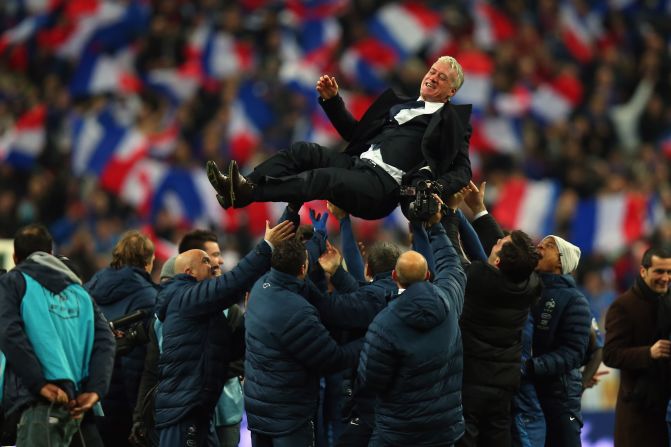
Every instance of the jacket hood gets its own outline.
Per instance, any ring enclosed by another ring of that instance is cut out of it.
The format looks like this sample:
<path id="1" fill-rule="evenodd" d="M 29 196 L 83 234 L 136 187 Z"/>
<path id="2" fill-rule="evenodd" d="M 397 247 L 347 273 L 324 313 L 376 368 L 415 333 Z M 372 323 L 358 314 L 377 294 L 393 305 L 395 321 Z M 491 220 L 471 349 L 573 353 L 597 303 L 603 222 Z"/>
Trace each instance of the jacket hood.
<path id="1" fill-rule="evenodd" d="M 176 275 L 169 281 L 161 285 L 160 289 L 157 296 L 157 302 L 155 310 L 157 318 L 161 321 L 164 321 L 167 313 L 167 309 L 171 299 L 178 289 L 182 287 L 184 282 L 196 282 L 196 279 L 190 275 L 183 273 Z"/>
<path id="2" fill-rule="evenodd" d="M 412 285 L 401 294 L 390 304 L 391 310 L 394 313 L 407 325 L 417 330 L 426 331 L 442 323 L 447 317 L 450 310 L 449 305 L 439 294 L 436 288 L 430 282 L 424 281 Z"/>
<path id="3" fill-rule="evenodd" d="M 108 305 L 120 301 L 145 288 L 155 288 L 147 272 L 138 268 L 125 266 L 119 269 L 109 267 L 102 270 L 95 274 L 93 278 L 86 284 L 88 290 L 98 304 Z"/>
<path id="4" fill-rule="evenodd" d="M 28 257 L 25 261 L 19 264 L 16 268 L 19 271 L 27 274 L 53 293 L 58 293 L 73 283 L 81 285 L 81 281 L 74 272 L 71 271 L 61 260 L 50 254 L 43 252 L 35 252 Z"/>

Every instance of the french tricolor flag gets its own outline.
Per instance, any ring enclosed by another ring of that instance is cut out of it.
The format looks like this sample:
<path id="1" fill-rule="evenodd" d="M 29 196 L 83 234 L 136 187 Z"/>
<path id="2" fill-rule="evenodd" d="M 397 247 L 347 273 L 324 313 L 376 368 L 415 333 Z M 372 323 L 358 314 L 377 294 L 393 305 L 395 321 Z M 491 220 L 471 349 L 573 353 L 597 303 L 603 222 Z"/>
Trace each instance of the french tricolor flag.
<path id="1" fill-rule="evenodd" d="M 238 101 L 231 106 L 231 117 L 228 130 L 229 156 L 233 159 L 244 165 L 254 152 L 254 149 L 261 143 L 261 133 L 259 129 L 249 116 L 245 107 L 242 102 Z"/>
<path id="2" fill-rule="evenodd" d="M 440 16 L 437 12 L 430 9 L 420 2 L 408 2 L 401 3 L 390 3 L 381 8 L 369 23 L 370 33 L 395 50 L 400 59 L 404 59 L 418 51 L 429 42 L 435 32 L 440 26 Z"/>
<path id="3" fill-rule="evenodd" d="M 486 50 L 492 50 L 498 43 L 511 38 L 515 35 L 515 25 L 506 15 L 488 2 L 484 1 L 476 1 L 473 5 L 474 29 L 474 38 L 479 47 Z"/>
<path id="4" fill-rule="evenodd" d="M 214 79 L 223 79 L 239 73 L 243 73 L 249 71 L 254 65 L 253 48 L 249 43 L 236 40 L 234 36 L 223 32 L 217 32 L 213 29 L 208 29 L 206 34 L 203 42 L 202 40 L 201 54 L 203 70 L 203 74 L 208 77 Z"/>
<path id="5" fill-rule="evenodd" d="M 143 79 L 145 86 L 165 96 L 174 105 L 178 105 L 194 96 L 200 85 L 200 74 L 188 69 L 186 65 L 179 68 L 158 68 L 150 70 Z"/>
<path id="6" fill-rule="evenodd" d="M 533 239 L 539 239 L 554 231 L 554 218 L 555 210 L 560 191 L 559 185 L 552 180 L 532 181 L 522 178 L 512 178 L 503 185 L 498 195 L 499 199 L 493 208 L 492 213 L 502 227 L 512 230 L 523 230 Z"/>
<path id="7" fill-rule="evenodd" d="M 110 109 L 105 109 L 98 115 L 90 115 L 74 117 L 71 124 L 72 136 L 72 159 L 71 164 L 74 174 L 78 176 L 89 174 L 97 177 L 101 175 L 126 133 L 126 128 L 118 123 Z"/>
<path id="8" fill-rule="evenodd" d="M 13 127 L 5 132 L 0 138 L 0 160 L 23 169 L 30 169 L 33 165 L 37 157 L 41 154 L 44 149 L 46 138 L 46 132 L 44 126 L 46 114 L 46 107 L 43 105 L 37 105 L 18 118 Z"/>
<path id="9" fill-rule="evenodd" d="M 142 159 L 130 168 L 119 189 L 119 196 L 123 201 L 136 209 L 142 217 L 148 219 L 151 214 L 155 194 L 157 189 L 167 174 L 170 166 L 165 162 L 149 159 Z"/>
<path id="10" fill-rule="evenodd" d="M 457 56 L 464 73 L 464 83 L 452 100 L 455 104 L 472 104 L 475 109 L 481 111 L 485 110 L 490 101 L 492 93 L 492 84 L 491 79 L 494 67 L 491 57 L 484 52 L 474 50 L 461 53 Z"/>
<path id="11" fill-rule="evenodd" d="M 617 193 L 581 200 L 578 204 L 571 226 L 571 241 L 582 249 L 584 254 L 595 252 L 606 254 L 613 254 L 623 249 L 629 244 L 646 235 L 652 228 L 663 220 L 664 216 L 657 198 L 638 193 Z"/>
<path id="12" fill-rule="evenodd" d="M 531 100 L 531 113 L 537 118 L 543 122 L 548 123 L 553 123 L 565 120 L 574 109 L 579 105 L 582 100 L 583 92 L 583 87 L 579 80 L 570 74 L 566 73 L 560 75 L 549 83 L 541 84 L 533 94 Z"/>
<path id="13" fill-rule="evenodd" d="M 350 46 L 344 53 L 340 62 L 340 70 L 350 83 L 363 87 L 366 91 L 374 93 L 379 93 L 387 87 L 386 75 L 397 65 L 398 61 L 397 55 L 393 48 L 379 40 L 374 38 L 365 38 Z"/>
<path id="14" fill-rule="evenodd" d="M 522 146 L 522 132 L 520 123 L 516 120 L 505 117 L 486 117 L 483 119 L 473 119 L 473 132 L 470 143 L 472 149 L 484 152 L 493 152 L 513 154 L 521 152 Z"/>
<path id="15" fill-rule="evenodd" d="M 130 50 L 123 50 L 114 55 L 87 53 L 83 55 L 70 83 L 70 92 L 75 97 L 107 93 L 114 93 L 127 94 L 139 91 L 142 86 L 141 80 L 135 75 L 133 67 L 133 55 Z"/>
<path id="16" fill-rule="evenodd" d="M 565 0 L 560 4 L 559 18 L 562 41 L 569 52 L 579 63 L 588 63 L 593 59 L 597 42 L 603 34 L 603 29 L 601 23 L 602 18 L 595 12 L 591 11 L 585 15 L 580 15 L 572 1 Z"/>
<path id="17" fill-rule="evenodd" d="M 23 19 L 19 24 L 0 35 L 0 53 L 2 53 L 7 47 L 21 44 L 35 35 L 41 28 L 47 24 L 50 19 L 50 14 L 42 14 L 29 16 Z"/>
<path id="18" fill-rule="evenodd" d="M 532 101 L 532 94 L 529 89 L 521 85 L 517 85 L 508 92 L 499 92 L 494 95 L 493 102 L 494 110 L 500 115 L 519 118 L 525 115 L 530 110 Z"/>

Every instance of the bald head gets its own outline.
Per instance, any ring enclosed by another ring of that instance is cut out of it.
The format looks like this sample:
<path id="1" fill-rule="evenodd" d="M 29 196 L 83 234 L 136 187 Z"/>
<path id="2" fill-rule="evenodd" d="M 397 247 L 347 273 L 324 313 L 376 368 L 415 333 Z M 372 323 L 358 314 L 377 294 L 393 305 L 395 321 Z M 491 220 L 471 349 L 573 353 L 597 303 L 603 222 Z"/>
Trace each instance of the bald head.
<path id="1" fill-rule="evenodd" d="M 209 279 L 212 275 L 212 267 L 210 258 L 205 251 L 198 249 L 191 249 L 177 256 L 175 260 L 174 269 L 175 274 L 179 274 L 184 273 L 192 276 L 199 281 Z"/>
<path id="2" fill-rule="evenodd" d="M 428 267 L 426 259 L 419 253 L 415 251 L 407 251 L 399 257 L 395 267 L 394 278 L 402 288 L 406 288 L 412 284 L 428 279 Z"/>

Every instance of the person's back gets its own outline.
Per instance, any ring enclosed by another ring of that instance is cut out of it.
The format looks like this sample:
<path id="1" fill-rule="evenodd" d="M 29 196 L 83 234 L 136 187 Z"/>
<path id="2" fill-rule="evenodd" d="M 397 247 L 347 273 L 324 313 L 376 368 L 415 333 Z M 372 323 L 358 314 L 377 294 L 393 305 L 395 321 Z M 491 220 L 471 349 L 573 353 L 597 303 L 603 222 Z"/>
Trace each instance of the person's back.
<path id="1" fill-rule="evenodd" d="M 360 346 L 357 342 L 339 346 L 321 322 L 316 308 L 309 303 L 305 295 L 309 291 L 305 279 L 308 268 L 308 257 L 304 246 L 299 240 L 291 240 L 274 247 L 271 271 L 257 281 L 251 291 L 246 316 L 246 341 L 244 397 L 253 445 L 272 445 L 276 442 L 284 442 L 288 445 L 300 445 L 313 437 L 312 427 L 314 412 L 317 406 L 319 377 L 323 374 L 342 370 L 354 364 Z"/>
<path id="2" fill-rule="evenodd" d="M 393 445 L 440 446 L 453 444 L 463 433 L 464 425 L 461 408 L 462 358 L 461 338 L 458 321 L 462 309 L 465 277 L 456 253 L 440 225 L 433 225 L 431 243 L 436 260 L 437 274 L 434 284 L 428 282 L 426 261 L 419 253 L 412 251 L 404 253 L 400 258 L 394 271 L 394 278 L 403 292 L 376 316 L 367 333 L 359 364 L 358 378 L 361 384 L 377 393 L 374 434 L 370 446 Z"/>
<path id="3" fill-rule="evenodd" d="M 67 445 L 79 426 L 79 420 L 107 391 L 111 375 L 114 347 L 111 331 L 92 299 L 81 285 L 81 280 L 62 261 L 51 254 L 52 239 L 45 227 L 38 224 L 20 228 L 14 240 L 16 268 L 0 278 L 0 313 L 2 320 L 0 327 L 0 349 L 6 357 L 3 405 L 9 418 L 20 415 L 22 422 L 18 425 L 17 444 L 34 446 L 49 445 L 58 446 Z M 43 424 L 48 417 L 51 424 Z"/>

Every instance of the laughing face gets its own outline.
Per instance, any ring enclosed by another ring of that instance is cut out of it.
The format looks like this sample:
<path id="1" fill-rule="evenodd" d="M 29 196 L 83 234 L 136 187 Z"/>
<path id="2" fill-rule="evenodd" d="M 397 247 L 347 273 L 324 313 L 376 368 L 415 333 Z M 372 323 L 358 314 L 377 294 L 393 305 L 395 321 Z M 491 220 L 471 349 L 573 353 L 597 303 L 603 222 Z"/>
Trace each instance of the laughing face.
<path id="1" fill-rule="evenodd" d="M 455 94 L 457 90 L 454 86 L 456 82 L 456 74 L 449 63 L 437 61 L 432 66 L 423 78 L 420 90 L 420 95 L 425 101 L 434 102 L 446 102 Z"/>
<path id="2" fill-rule="evenodd" d="M 661 294 L 668 292 L 669 286 L 671 279 L 671 258 L 662 258 L 653 255 L 651 259 L 651 266 L 647 268 L 641 266 L 640 271 L 640 275 L 649 288 L 656 293 Z"/>

